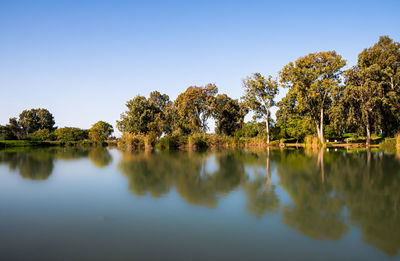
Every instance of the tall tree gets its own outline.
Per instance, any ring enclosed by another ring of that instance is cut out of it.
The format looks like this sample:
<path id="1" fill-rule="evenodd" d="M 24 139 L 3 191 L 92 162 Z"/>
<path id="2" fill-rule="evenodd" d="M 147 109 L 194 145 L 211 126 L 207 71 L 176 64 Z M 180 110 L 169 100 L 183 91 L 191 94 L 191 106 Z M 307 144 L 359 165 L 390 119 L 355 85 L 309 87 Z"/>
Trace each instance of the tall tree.
<path id="1" fill-rule="evenodd" d="M 392 135 L 400 129 L 400 44 L 386 36 L 382 36 L 376 44 L 369 48 L 364 49 L 358 56 L 358 60 L 357 65 L 346 71 L 345 75 L 346 83 L 346 88 L 343 93 L 343 103 L 342 108 L 347 116 L 346 127 L 356 129 L 367 135 L 366 144 L 369 145 L 371 141 L 371 133 L 374 131 L 378 133 L 382 130 L 384 135 Z"/>
<path id="2" fill-rule="evenodd" d="M 275 105 L 274 99 L 278 92 L 278 85 L 277 81 L 273 80 L 271 75 L 266 78 L 259 73 L 255 73 L 243 81 L 243 85 L 245 90 L 245 94 L 242 98 L 247 106 L 254 112 L 254 119 L 265 118 L 266 122 L 266 128 L 267 144 L 270 140 L 270 111 L 271 107 Z"/>
<path id="3" fill-rule="evenodd" d="M 341 81 L 340 76 L 342 72 L 341 69 L 345 66 L 346 62 L 334 51 L 312 53 L 304 57 L 299 58 L 295 62 L 291 62 L 283 68 L 280 74 L 282 85 L 293 90 L 293 93 L 296 97 L 298 109 L 301 111 L 314 122 L 319 140 L 322 144 L 324 141 L 324 134 L 323 130 L 325 113 L 329 110 L 332 102 L 335 98 L 337 93 L 337 89 L 341 88 Z"/>
<path id="4" fill-rule="evenodd" d="M 174 103 L 174 107 L 176 110 L 176 129 L 186 134 L 193 133 L 205 132 L 208 130 L 207 121 L 212 113 L 212 105 L 218 90 L 215 84 L 209 84 L 204 87 L 191 86 L 178 96 Z"/>
<path id="5" fill-rule="evenodd" d="M 212 106 L 212 112 L 213 116 L 216 120 L 216 133 L 220 134 L 231 135 L 238 129 L 242 127 L 244 121 L 244 117 L 246 113 L 242 108 L 238 100 L 231 99 L 230 97 L 225 94 L 218 94 L 214 100 Z"/>

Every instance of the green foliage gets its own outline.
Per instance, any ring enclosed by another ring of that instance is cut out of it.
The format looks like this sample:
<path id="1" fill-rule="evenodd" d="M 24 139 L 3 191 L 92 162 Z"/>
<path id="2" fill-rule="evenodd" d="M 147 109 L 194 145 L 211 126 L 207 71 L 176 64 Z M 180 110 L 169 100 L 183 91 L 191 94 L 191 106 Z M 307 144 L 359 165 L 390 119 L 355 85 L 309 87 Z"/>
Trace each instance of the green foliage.
<path id="1" fill-rule="evenodd" d="M 44 129 L 36 131 L 35 132 L 28 135 L 27 138 L 31 140 L 46 141 L 52 141 L 56 139 L 56 135 L 51 131 L 47 129 Z"/>
<path id="2" fill-rule="evenodd" d="M 113 129 L 112 125 L 111 125 L 108 123 L 103 121 L 99 121 L 92 126 L 88 133 L 89 138 L 95 142 L 99 143 L 103 143 L 104 141 L 110 137 L 114 130 Z"/>
<path id="3" fill-rule="evenodd" d="M 216 120 L 216 133 L 218 134 L 233 135 L 234 132 L 243 125 L 244 117 L 247 111 L 241 106 L 237 100 L 232 99 L 225 94 L 218 94 L 214 100 L 212 106 L 212 112 L 213 116 Z"/>
<path id="4" fill-rule="evenodd" d="M 304 145 L 307 147 L 317 147 L 321 145 L 321 143 L 319 139 L 320 138 L 314 135 L 307 135 L 304 139 Z"/>
<path id="5" fill-rule="evenodd" d="M 213 84 L 209 84 L 204 87 L 192 86 L 188 87 L 185 92 L 180 94 L 177 98 L 174 104 L 175 116 L 176 117 L 174 129 L 183 134 L 200 133 L 205 133 L 208 129 L 207 122 L 208 118 L 212 115 L 212 108 L 213 102 L 218 91 L 217 87 Z"/>
<path id="6" fill-rule="evenodd" d="M 17 139 L 21 139 L 22 138 L 26 135 L 24 131 L 20 125 L 19 124 L 16 118 L 14 117 L 9 119 L 9 124 L 6 126 Z"/>
<path id="7" fill-rule="evenodd" d="M 264 118 L 266 122 L 266 129 L 267 143 L 269 143 L 270 135 L 269 127 L 270 115 L 270 111 L 271 107 L 275 105 L 274 99 L 278 92 L 278 85 L 277 81 L 273 80 L 271 75 L 267 79 L 259 73 L 254 73 L 252 76 L 248 77 L 243 81 L 243 85 L 245 90 L 245 94 L 242 98 L 244 102 L 254 113 L 254 119 Z"/>
<path id="8" fill-rule="evenodd" d="M 400 107 L 397 105 L 400 98 L 400 44 L 386 36 L 382 36 L 375 45 L 362 51 L 359 55 L 357 65 L 346 71 L 345 75 L 346 83 L 346 87 L 343 92 L 343 99 L 341 107 L 343 121 L 348 129 L 355 130 L 360 134 L 366 134 L 367 138 L 366 142 L 369 144 L 372 132 L 378 132 L 382 130 L 385 136 L 390 135 L 394 135 L 400 128 Z"/>
<path id="9" fill-rule="evenodd" d="M 243 124 L 242 128 L 236 130 L 234 134 L 234 136 L 239 138 L 242 137 L 246 137 L 251 138 L 249 137 L 264 136 L 265 134 L 265 122 L 257 122 L 251 121 L 253 122 L 247 122 Z"/>
<path id="10" fill-rule="evenodd" d="M 172 106 L 172 102 L 169 101 L 169 97 L 165 94 L 162 95 L 156 91 L 151 93 L 149 99 L 143 96 L 137 96 L 133 99 L 127 102 L 128 109 L 125 113 L 121 114 L 121 120 L 117 122 L 117 127 L 121 132 L 125 132 L 133 134 L 141 134 L 145 135 L 150 132 L 155 133 L 158 137 L 162 135 L 162 133 L 172 133 L 172 117 L 173 113 Z"/>
<path id="11" fill-rule="evenodd" d="M 343 87 L 340 80 L 341 70 L 347 63 L 334 51 L 312 53 L 298 59 L 293 63 L 291 62 L 282 69 L 280 76 L 282 85 L 290 89 L 286 103 L 291 104 L 297 107 L 295 111 L 300 112 L 314 123 L 320 142 L 324 143 L 323 132 L 323 127 L 324 121 L 336 100 L 340 97 L 340 93 Z"/>
<path id="12" fill-rule="evenodd" d="M 9 126 L 4 126 L 0 125 L 0 140 L 12 140 L 17 138 L 13 133 L 10 128 Z"/>
<path id="13" fill-rule="evenodd" d="M 202 134 L 196 134 L 189 136 L 188 140 L 188 144 L 189 148 L 202 149 L 204 149 L 208 148 L 209 145 L 206 139 L 206 136 Z"/>
<path id="14" fill-rule="evenodd" d="M 25 135 L 27 135 L 36 131 L 44 129 L 53 130 L 54 128 L 55 121 L 53 116 L 47 109 L 43 109 L 39 108 L 39 109 L 24 110 L 19 116 L 18 124 L 21 126 L 24 131 Z"/>
<path id="15" fill-rule="evenodd" d="M 133 134 L 125 132 L 120 139 L 118 143 L 118 147 L 130 151 L 144 150 L 145 148 L 145 135 L 141 134 Z"/>
<path id="16" fill-rule="evenodd" d="M 58 141 L 65 142 L 77 141 L 81 141 L 87 139 L 88 139 L 88 130 L 78 129 L 80 128 L 68 127 L 63 127 L 65 128 L 60 128 L 55 130 L 54 133 Z"/>
<path id="17" fill-rule="evenodd" d="M 380 144 L 380 148 L 381 148 L 388 152 L 395 152 L 396 150 L 397 143 L 396 138 L 387 138 L 381 143 Z"/>

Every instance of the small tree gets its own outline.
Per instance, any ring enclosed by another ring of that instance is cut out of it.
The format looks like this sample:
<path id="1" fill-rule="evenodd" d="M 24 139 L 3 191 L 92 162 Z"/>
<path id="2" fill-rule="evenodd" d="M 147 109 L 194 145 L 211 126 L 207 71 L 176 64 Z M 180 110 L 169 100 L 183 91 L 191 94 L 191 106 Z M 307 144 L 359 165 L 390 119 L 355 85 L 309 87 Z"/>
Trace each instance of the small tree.
<path id="1" fill-rule="evenodd" d="M 93 125 L 89 131 L 89 138 L 94 141 L 98 143 L 102 143 L 107 139 L 110 137 L 114 130 L 113 129 L 112 125 L 111 125 L 108 123 L 103 121 L 99 121 Z"/>
<path id="2" fill-rule="evenodd" d="M 248 77 L 243 81 L 243 85 L 245 89 L 245 94 L 242 98 L 247 106 L 255 113 L 254 116 L 255 119 L 261 118 L 265 118 L 266 122 L 266 128 L 267 144 L 270 140 L 270 129 L 269 125 L 270 121 L 270 111 L 271 107 L 275 105 L 274 99 L 278 92 L 278 85 L 276 80 L 272 80 L 272 76 L 268 76 L 268 78 L 263 77 L 260 73 L 254 73 L 252 76 Z"/>

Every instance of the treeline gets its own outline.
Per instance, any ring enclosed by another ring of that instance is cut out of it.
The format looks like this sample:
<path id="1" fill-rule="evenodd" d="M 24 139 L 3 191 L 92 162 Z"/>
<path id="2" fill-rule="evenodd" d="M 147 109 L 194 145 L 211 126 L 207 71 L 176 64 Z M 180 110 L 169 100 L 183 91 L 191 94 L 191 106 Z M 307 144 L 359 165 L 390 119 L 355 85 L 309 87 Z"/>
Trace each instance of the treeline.
<path id="1" fill-rule="evenodd" d="M 21 140 L 44 141 L 56 141 L 66 143 L 88 141 L 99 143 L 103 143 L 106 139 L 110 138 L 113 131 L 113 126 L 103 121 L 96 122 L 90 129 L 82 129 L 74 127 L 69 127 L 59 128 L 55 127 L 54 116 L 46 109 L 38 108 L 40 109 L 35 109 L 25 110 L 21 112 L 18 118 L 14 117 L 9 119 L 9 124 L 2 126 L 0 124 L 0 140 Z"/>
<path id="2" fill-rule="evenodd" d="M 387 36 L 382 36 L 376 44 L 363 50 L 358 56 L 357 64 L 345 71 L 346 61 L 334 51 L 311 53 L 284 66 L 277 77 L 265 76 L 259 73 L 255 73 L 243 80 L 244 94 L 240 100 L 234 99 L 225 94 L 218 94 L 218 89 L 213 83 L 203 87 L 192 86 L 178 96 L 175 101 L 171 101 L 168 95 L 153 91 L 148 98 L 139 95 L 127 102 L 127 111 L 122 114 L 116 126 L 123 134 L 123 139 L 135 140 L 135 135 L 140 135 L 147 138 L 149 144 L 163 136 L 172 137 L 205 134 L 208 129 L 207 122 L 210 118 L 215 119 L 216 134 L 238 137 L 264 136 L 267 144 L 270 140 L 291 139 L 302 141 L 309 135 L 313 135 L 323 144 L 326 138 L 339 139 L 364 136 L 367 146 L 371 143 L 371 136 L 387 137 L 395 135 L 400 129 L 400 44 Z M 259 123 L 244 123 L 244 118 L 252 110 L 255 120 L 260 119 L 264 122 L 261 127 Z M 280 102 L 274 103 L 280 87 L 288 88 L 287 94 Z M 276 122 L 271 121 L 270 109 L 277 105 Z"/>

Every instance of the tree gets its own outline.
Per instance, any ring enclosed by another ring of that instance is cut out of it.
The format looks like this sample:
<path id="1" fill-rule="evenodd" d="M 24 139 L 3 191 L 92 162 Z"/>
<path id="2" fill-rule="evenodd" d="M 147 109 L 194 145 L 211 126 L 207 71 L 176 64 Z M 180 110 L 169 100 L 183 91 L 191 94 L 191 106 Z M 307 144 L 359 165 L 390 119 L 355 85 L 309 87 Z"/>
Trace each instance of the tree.
<path id="1" fill-rule="evenodd" d="M 6 127 L 10 130 L 15 137 L 17 137 L 17 139 L 20 139 L 24 137 L 24 132 L 22 128 L 19 124 L 16 118 L 14 117 L 9 119 L 9 123 Z"/>
<path id="2" fill-rule="evenodd" d="M 280 74 L 281 80 L 281 84 L 285 87 L 291 89 L 296 98 L 296 102 L 299 110 L 303 112 L 305 116 L 309 117 L 315 125 L 318 137 L 321 143 L 325 142 L 323 128 L 325 114 L 330 109 L 330 105 L 337 95 L 338 91 L 341 87 L 341 79 L 340 81 L 341 70 L 346 64 L 345 60 L 334 51 L 312 53 L 304 57 L 299 58 L 295 62 L 291 62 L 283 68 Z"/>
<path id="3" fill-rule="evenodd" d="M 13 133 L 9 127 L 9 125 L 5 126 L 0 125 L 0 140 L 11 140 L 16 138 L 16 137 Z"/>
<path id="4" fill-rule="evenodd" d="M 242 127 L 244 119 L 246 112 L 242 108 L 240 104 L 237 100 L 232 99 L 225 94 L 218 94 L 214 100 L 212 106 L 212 114 L 216 121 L 216 133 L 220 134 L 231 135 L 238 129 Z"/>
<path id="5" fill-rule="evenodd" d="M 342 109 L 347 116 L 346 125 L 349 128 L 353 128 L 367 135 L 366 144 L 370 145 L 371 135 L 372 131 L 378 132 L 382 129 L 385 135 L 392 135 L 399 130 L 400 124 L 400 108 L 399 104 L 400 100 L 400 44 L 392 41 L 389 37 L 383 36 L 375 45 L 362 51 L 358 56 L 358 64 L 345 72 L 346 86 L 343 95 Z"/>
<path id="6" fill-rule="evenodd" d="M 169 99 L 168 95 L 164 94 L 162 95 L 156 91 L 151 93 L 149 99 L 143 96 L 137 96 L 133 99 L 128 101 L 126 105 L 128 109 L 125 113 L 121 114 L 121 120 L 117 122 L 117 128 L 122 132 L 127 132 L 133 134 L 147 134 L 150 132 L 155 133 L 158 137 L 162 135 L 162 133 L 170 133 L 172 129 L 171 124 L 170 109 L 171 111 L 172 103 Z"/>
<path id="7" fill-rule="evenodd" d="M 176 111 L 176 123 L 175 129 L 176 129 L 186 134 L 195 133 L 205 132 L 208 130 L 207 121 L 210 116 L 211 116 L 212 112 L 211 108 L 216 95 L 218 91 L 217 87 L 213 84 L 209 84 L 204 87 L 192 86 L 188 87 L 185 92 L 180 94 L 177 98 L 174 104 L 174 107 Z"/>
<path id="8" fill-rule="evenodd" d="M 173 104 L 170 100 L 168 95 L 159 93 L 158 91 L 154 91 L 150 93 L 149 101 L 150 105 L 154 108 L 155 112 L 155 120 L 151 125 L 150 129 L 156 129 L 159 137 L 163 133 L 168 134 L 172 134 L 174 116 L 173 109 Z"/>
<path id="9" fill-rule="evenodd" d="M 247 106 L 255 113 L 254 116 L 255 119 L 261 118 L 265 118 L 266 122 L 266 128 L 267 144 L 270 140 L 270 130 L 269 126 L 270 118 L 270 111 L 271 107 L 275 105 L 274 99 L 278 91 L 278 85 L 276 80 L 272 80 L 272 76 L 268 76 L 268 78 L 263 77 L 260 73 L 254 73 L 252 76 L 248 77 L 243 81 L 243 85 L 245 90 L 245 94 L 242 98 Z"/>
<path id="10" fill-rule="evenodd" d="M 107 139 L 110 137 L 114 130 L 113 129 L 112 125 L 111 125 L 108 123 L 103 121 L 99 121 L 93 125 L 89 131 L 89 138 L 94 141 L 98 143 L 102 143 Z"/>
<path id="11" fill-rule="evenodd" d="M 80 128 L 68 127 L 63 127 L 65 128 L 60 128 L 55 130 L 54 133 L 58 141 L 67 142 L 73 141 L 77 141 L 84 140 L 88 138 L 88 130 L 78 129 Z"/>
<path id="12" fill-rule="evenodd" d="M 18 121 L 18 124 L 23 131 L 25 136 L 36 131 L 44 129 L 53 130 L 54 130 L 55 121 L 53 116 L 47 109 L 43 109 L 39 108 L 40 109 L 35 109 L 25 110 L 20 113 Z"/>

